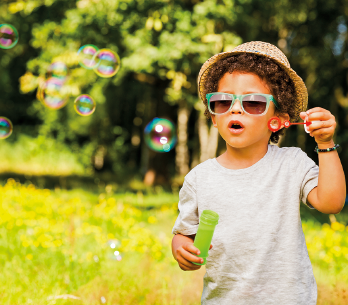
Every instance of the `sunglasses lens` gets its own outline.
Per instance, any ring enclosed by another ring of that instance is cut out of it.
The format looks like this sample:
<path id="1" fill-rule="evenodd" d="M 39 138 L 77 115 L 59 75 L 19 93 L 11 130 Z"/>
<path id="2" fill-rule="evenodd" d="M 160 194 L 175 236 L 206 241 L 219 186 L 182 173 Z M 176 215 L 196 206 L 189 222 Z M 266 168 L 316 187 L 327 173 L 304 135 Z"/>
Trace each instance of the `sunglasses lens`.
<path id="1" fill-rule="evenodd" d="M 250 114 L 262 114 L 265 112 L 267 104 L 267 100 L 266 97 L 259 95 L 248 95 L 243 98 L 243 106 L 245 111 Z"/>
<path id="2" fill-rule="evenodd" d="M 209 101 L 209 109 L 214 113 L 220 114 L 224 113 L 228 111 L 230 107 L 232 102 L 232 98 L 230 96 L 222 94 L 215 94 L 213 95 L 212 95 Z"/>

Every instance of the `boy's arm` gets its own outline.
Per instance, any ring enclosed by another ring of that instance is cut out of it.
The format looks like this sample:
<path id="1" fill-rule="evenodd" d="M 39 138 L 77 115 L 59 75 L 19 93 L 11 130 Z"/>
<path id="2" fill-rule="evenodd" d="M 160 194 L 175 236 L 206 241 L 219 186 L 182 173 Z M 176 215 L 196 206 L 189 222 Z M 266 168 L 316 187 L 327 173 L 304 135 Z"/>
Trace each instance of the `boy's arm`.
<path id="1" fill-rule="evenodd" d="M 346 183 L 343 168 L 337 150 L 334 151 L 318 153 L 319 165 L 319 169 L 318 186 L 313 189 L 308 195 L 307 200 L 314 208 L 323 213 L 328 214 L 336 214 L 340 212 L 345 204 L 346 194 Z M 328 143 L 317 144 L 319 149 L 324 149 L 334 147 L 334 143 L 332 140 Z"/>
<path id="2" fill-rule="evenodd" d="M 337 152 L 336 150 L 328 152 L 318 152 L 319 164 L 319 169 L 318 186 L 315 188 L 308 194 L 307 199 L 313 207 L 323 213 L 330 214 L 336 214 L 340 212 L 344 206 L 346 195 L 346 186 L 345 177 L 342 166 Z M 336 126 L 335 116 L 329 111 L 320 107 L 315 107 L 305 112 L 301 112 L 300 116 L 303 120 L 310 121 L 317 121 L 308 126 L 308 131 L 310 132 L 310 136 L 314 137 L 319 149 L 330 148 L 334 146 L 333 137 Z"/>

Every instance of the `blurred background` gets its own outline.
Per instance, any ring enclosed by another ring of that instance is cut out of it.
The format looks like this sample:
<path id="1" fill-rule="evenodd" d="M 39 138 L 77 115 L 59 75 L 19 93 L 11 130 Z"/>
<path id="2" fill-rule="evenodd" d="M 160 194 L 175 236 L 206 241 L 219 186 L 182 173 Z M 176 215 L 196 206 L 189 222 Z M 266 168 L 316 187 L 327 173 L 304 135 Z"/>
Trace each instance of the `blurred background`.
<path id="1" fill-rule="evenodd" d="M 196 165 L 225 151 L 224 141 L 203 114 L 204 109 L 197 93 L 197 77 L 201 65 L 214 54 L 232 49 L 243 42 L 259 40 L 275 44 L 287 55 L 292 68 L 304 79 L 309 95 L 308 108 L 321 107 L 330 111 L 336 118 L 337 125 L 334 141 L 343 148 L 339 155 L 346 173 L 348 168 L 348 2 L 343 0 L 209 0 L 205 1 L 139 0 L 28 0 L 20 1 L 0 0 L 0 24 L 9 24 L 18 31 L 19 41 L 12 48 L 0 48 L 0 115 L 13 123 L 13 133 L 0 141 L 0 181 L 3 219 L 0 223 L 2 239 L 0 246 L 0 262 L 8 273 L 3 282 L 3 304 L 71 304 L 65 302 L 89 304 L 199 304 L 204 273 L 183 274 L 172 257 L 170 249 L 172 227 L 177 216 L 178 193 L 185 175 Z M 344 289 L 338 290 L 337 274 L 348 274 L 345 264 L 348 259 L 348 205 L 338 215 L 326 215 L 301 205 L 301 215 L 311 260 L 317 264 L 316 279 L 326 281 L 332 273 L 332 280 L 319 291 L 322 304 L 338 304 L 347 297 L 348 280 L 342 279 Z M 119 54 L 120 64 L 112 78 L 101 75 L 79 64 L 78 51 L 87 44 Z M 63 63 L 66 74 L 64 81 L 65 103 L 58 109 L 48 108 L 39 96 L 43 85 L 52 75 L 52 63 Z M 171 146 L 163 152 L 145 140 L 145 129 L 156 117 L 171 121 Z M 298 146 L 318 164 L 314 139 L 308 136 L 301 125 L 289 128 L 278 146 Z M 154 262 L 151 268 L 155 285 L 147 287 L 148 281 L 125 280 L 130 264 L 144 260 L 144 255 Z M 79 115 L 74 108 L 74 100 L 83 94 L 91 96 L 96 104 L 95 111 L 87 116 Z M 116 275 L 109 270 L 115 270 L 123 276 L 123 295 L 112 294 Z M 110 261 L 106 258 L 111 248 L 120 250 Z M 30 295 L 33 283 L 42 289 L 41 293 Z"/>

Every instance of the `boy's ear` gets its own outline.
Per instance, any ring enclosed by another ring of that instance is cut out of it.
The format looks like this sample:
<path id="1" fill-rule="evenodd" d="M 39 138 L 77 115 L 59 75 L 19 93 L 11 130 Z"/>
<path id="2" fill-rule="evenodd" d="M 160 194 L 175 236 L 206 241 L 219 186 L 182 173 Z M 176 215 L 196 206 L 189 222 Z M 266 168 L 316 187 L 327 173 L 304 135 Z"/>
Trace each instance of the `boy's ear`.
<path id="1" fill-rule="evenodd" d="M 285 113 L 281 114 L 278 114 L 277 117 L 280 118 L 280 119 L 283 124 L 285 120 L 290 121 L 290 117 L 289 114 Z"/>
<path id="2" fill-rule="evenodd" d="M 216 119 L 215 120 L 215 115 L 211 114 L 211 118 L 212 120 L 213 126 L 217 128 Z"/>

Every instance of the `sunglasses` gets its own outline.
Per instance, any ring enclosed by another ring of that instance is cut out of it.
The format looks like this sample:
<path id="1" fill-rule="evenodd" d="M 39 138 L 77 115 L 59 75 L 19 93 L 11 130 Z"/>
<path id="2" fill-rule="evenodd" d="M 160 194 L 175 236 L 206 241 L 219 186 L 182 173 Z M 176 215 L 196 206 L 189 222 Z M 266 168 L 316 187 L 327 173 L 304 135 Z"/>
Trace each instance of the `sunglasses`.
<path id="1" fill-rule="evenodd" d="M 206 96 L 208 103 L 208 108 L 209 112 L 215 115 L 225 114 L 231 110 L 234 104 L 237 99 L 240 101 L 243 111 L 249 114 L 254 115 L 263 115 L 267 112 L 271 100 L 278 109 L 280 107 L 272 95 L 257 93 L 241 95 L 230 94 L 226 93 L 216 92 L 214 93 L 208 93 Z"/>

